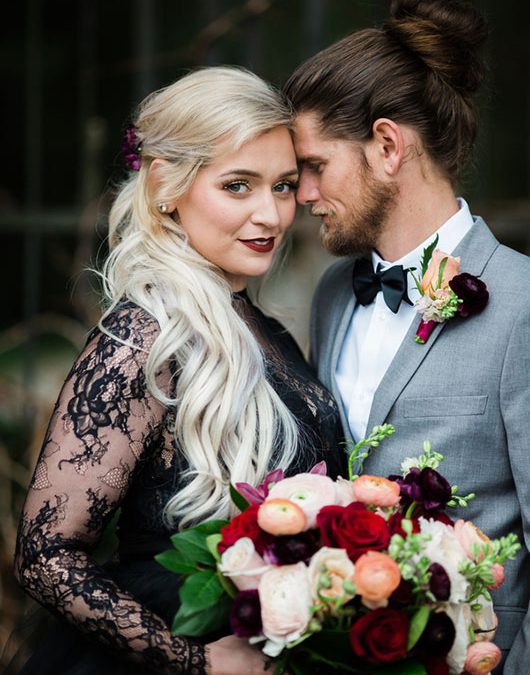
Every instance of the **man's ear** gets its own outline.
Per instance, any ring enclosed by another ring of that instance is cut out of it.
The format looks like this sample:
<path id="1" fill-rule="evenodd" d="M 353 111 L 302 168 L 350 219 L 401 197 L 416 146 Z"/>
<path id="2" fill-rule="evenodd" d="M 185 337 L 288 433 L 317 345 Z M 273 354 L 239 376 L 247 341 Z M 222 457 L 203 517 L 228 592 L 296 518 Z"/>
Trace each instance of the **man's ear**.
<path id="1" fill-rule="evenodd" d="M 374 123 L 372 127 L 373 139 L 378 162 L 383 171 L 389 176 L 395 176 L 398 172 L 404 158 L 405 144 L 402 127 L 393 121 L 387 118 L 378 118 Z"/>

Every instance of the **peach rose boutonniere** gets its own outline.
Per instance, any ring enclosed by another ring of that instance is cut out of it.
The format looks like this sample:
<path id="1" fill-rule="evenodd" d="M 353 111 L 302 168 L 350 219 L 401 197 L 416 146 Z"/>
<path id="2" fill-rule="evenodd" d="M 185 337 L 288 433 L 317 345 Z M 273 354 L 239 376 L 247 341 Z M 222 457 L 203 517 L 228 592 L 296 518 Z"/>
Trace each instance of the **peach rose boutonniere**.
<path id="1" fill-rule="evenodd" d="M 460 258 L 451 256 L 436 248 L 438 241 L 438 234 L 434 241 L 424 250 L 421 263 L 422 269 L 422 277 L 420 281 L 411 272 L 421 296 L 416 303 L 416 307 L 422 318 L 415 336 L 415 341 L 421 344 L 425 344 L 437 323 L 441 323 L 456 316 L 466 318 L 483 310 L 488 302 L 489 294 L 485 283 L 477 277 L 467 273 L 460 273 Z"/>

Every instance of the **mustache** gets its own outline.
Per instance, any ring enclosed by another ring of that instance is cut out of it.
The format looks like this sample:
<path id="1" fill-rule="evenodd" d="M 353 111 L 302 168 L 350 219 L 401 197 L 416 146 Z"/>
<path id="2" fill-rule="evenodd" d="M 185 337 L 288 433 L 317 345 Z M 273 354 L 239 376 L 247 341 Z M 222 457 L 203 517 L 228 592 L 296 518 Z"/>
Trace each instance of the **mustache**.
<path id="1" fill-rule="evenodd" d="M 312 216 L 320 217 L 325 216 L 332 216 L 334 215 L 333 211 L 325 209 L 319 208 L 314 208 L 316 207 L 312 208 L 310 212 Z"/>

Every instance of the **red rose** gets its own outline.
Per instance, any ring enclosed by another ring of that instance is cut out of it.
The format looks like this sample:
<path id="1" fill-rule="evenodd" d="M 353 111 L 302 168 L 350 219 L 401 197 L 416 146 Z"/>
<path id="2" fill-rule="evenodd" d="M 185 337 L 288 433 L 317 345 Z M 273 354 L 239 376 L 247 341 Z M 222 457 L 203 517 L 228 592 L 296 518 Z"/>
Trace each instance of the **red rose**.
<path id="1" fill-rule="evenodd" d="M 218 545 L 218 550 L 220 555 L 242 537 L 247 537 L 253 540 L 257 552 L 261 555 L 266 547 L 270 544 L 272 537 L 266 533 L 258 526 L 257 519 L 257 514 L 260 504 L 255 504 L 250 506 L 243 512 L 233 518 L 229 524 L 223 527 L 220 531 L 222 538 Z"/>
<path id="2" fill-rule="evenodd" d="M 379 608 L 366 614 L 353 624 L 350 633 L 351 646 L 355 655 L 371 663 L 380 663 L 396 661 L 405 658 L 407 653 L 407 641 L 409 629 L 409 618 L 405 613 L 399 610 L 384 608 Z"/>
<path id="3" fill-rule="evenodd" d="M 404 538 L 407 538 L 407 535 L 403 529 L 402 530 L 401 524 L 404 518 L 404 515 L 396 511 L 389 519 L 388 524 L 391 536 L 395 534 L 398 534 Z M 412 524 L 412 533 L 419 533 L 421 530 L 418 518 L 409 518 Z"/>
<path id="4" fill-rule="evenodd" d="M 379 551 L 387 548 L 390 538 L 390 531 L 384 518 L 370 511 L 361 502 L 354 502 L 345 507 L 337 506 L 329 506 L 322 508 L 317 516 L 317 523 L 320 530 L 323 545 L 338 548 L 344 548 L 351 560 L 355 562 L 360 556 L 368 551 Z"/>

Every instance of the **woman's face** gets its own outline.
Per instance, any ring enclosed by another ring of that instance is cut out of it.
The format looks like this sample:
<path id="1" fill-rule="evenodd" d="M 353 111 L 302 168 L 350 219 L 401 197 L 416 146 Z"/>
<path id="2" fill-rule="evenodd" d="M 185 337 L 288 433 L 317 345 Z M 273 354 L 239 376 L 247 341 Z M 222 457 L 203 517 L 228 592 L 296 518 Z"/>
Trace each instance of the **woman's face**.
<path id="1" fill-rule="evenodd" d="M 234 291 L 245 287 L 247 277 L 264 275 L 270 267 L 274 255 L 294 217 L 295 209 L 295 191 L 298 174 L 294 149 L 287 127 L 279 127 L 245 144 L 237 151 L 227 154 L 222 154 L 200 170 L 190 189 L 176 203 L 178 221 L 186 232 L 191 245 L 206 258 L 224 271 Z"/>

